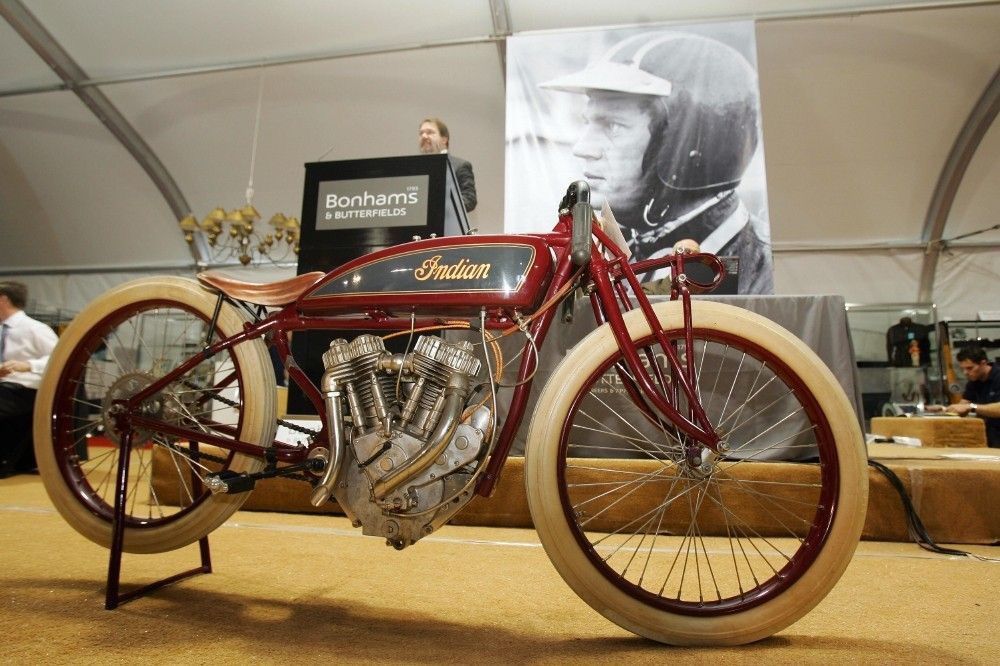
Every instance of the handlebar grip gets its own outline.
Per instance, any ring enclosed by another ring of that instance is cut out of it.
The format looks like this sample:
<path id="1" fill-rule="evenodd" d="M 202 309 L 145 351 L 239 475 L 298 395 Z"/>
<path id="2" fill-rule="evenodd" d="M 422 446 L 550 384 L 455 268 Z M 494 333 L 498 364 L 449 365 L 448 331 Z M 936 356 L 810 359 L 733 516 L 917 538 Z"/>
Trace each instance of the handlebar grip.
<path id="1" fill-rule="evenodd" d="M 578 266 L 584 265 L 590 260 L 591 229 L 593 210 L 590 202 L 578 202 L 573 207 L 573 228 L 571 244 L 571 258 L 573 263 Z"/>
<path id="2" fill-rule="evenodd" d="M 572 208 L 573 226 L 571 242 L 571 258 L 573 263 L 578 266 L 583 266 L 589 261 L 590 255 L 593 209 L 590 203 L 590 187 L 586 181 L 577 181 L 571 184 L 566 195 L 575 199 Z"/>

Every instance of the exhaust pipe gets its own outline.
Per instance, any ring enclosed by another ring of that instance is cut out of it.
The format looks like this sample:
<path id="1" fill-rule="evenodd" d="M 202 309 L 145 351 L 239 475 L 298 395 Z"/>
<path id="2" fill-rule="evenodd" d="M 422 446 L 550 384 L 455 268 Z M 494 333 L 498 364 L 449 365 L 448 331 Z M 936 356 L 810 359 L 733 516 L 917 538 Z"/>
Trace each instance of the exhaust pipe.
<path id="1" fill-rule="evenodd" d="M 469 389 L 467 378 L 460 374 L 452 375 L 444 392 L 445 398 L 441 417 L 434 431 L 417 454 L 373 484 L 373 493 L 376 500 L 382 500 L 409 480 L 425 472 L 447 448 L 453 437 L 460 422 L 462 412 Z"/>
<path id="2" fill-rule="evenodd" d="M 342 393 L 337 385 L 336 381 L 325 374 L 323 378 L 323 390 L 326 401 L 327 423 L 327 429 L 330 442 L 330 459 L 325 467 L 323 475 L 319 483 L 313 490 L 310 497 L 310 501 L 313 506 L 320 507 L 329 501 L 343 460 L 344 444 L 343 438 Z"/>

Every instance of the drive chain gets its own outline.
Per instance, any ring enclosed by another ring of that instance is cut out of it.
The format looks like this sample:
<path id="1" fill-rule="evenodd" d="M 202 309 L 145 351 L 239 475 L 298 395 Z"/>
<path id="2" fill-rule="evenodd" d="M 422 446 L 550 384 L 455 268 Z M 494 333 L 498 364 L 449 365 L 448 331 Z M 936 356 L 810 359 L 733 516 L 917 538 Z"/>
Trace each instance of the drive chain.
<path id="1" fill-rule="evenodd" d="M 277 424 L 296 432 L 310 436 L 315 436 L 319 432 L 282 419 L 277 419 Z M 228 459 L 199 451 L 197 455 L 201 459 L 221 464 L 225 464 Z M 233 408 L 239 408 L 241 404 L 216 393 L 211 398 Z M 314 478 L 305 474 L 288 474 L 285 478 L 307 482 L 312 485 Z M 167 447 L 191 459 L 191 450 L 181 448 L 168 442 Z M 207 391 L 206 387 L 199 386 L 188 380 L 182 380 L 182 384 L 191 389 Z"/>

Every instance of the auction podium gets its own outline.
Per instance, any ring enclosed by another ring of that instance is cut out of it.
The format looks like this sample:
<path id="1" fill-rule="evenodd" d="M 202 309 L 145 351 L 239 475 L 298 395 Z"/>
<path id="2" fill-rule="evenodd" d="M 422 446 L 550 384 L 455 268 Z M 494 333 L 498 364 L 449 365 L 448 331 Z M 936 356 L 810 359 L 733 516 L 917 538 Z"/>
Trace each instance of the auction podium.
<path id="1" fill-rule="evenodd" d="M 469 226 L 456 177 L 446 154 L 437 154 L 307 163 L 303 195 L 298 274 L 316 271 L 327 272 L 348 261 L 376 250 L 412 240 L 414 236 L 424 237 L 467 234 Z M 317 382 L 323 373 L 322 354 L 328 349 L 330 341 L 341 335 L 320 331 L 298 331 L 292 337 L 292 351 L 296 361 L 309 378 Z M 288 414 L 293 415 L 315 415 L 312 405 L 298 387 L 290 382 L 288 398 Z"/>

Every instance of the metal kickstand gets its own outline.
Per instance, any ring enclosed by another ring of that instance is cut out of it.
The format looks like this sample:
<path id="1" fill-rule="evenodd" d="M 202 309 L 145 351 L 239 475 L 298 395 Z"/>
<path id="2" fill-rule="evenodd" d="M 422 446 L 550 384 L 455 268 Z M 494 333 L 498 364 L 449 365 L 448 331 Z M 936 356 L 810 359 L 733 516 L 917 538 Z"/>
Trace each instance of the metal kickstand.
<path id="1" fill-rule="evenodd" d="M 165 586 L 195 575 L 212 572 L 211 559 L 207 534 L 199 540 L 201 566 L 134 589 L 122 594 L 120 590 L 121 563 L 123 550 L 125 519 L 125 509 L 128 487 L 128 476 L 132 435 L 132 427 L 126 427 L 121 438 L 115 492 L 115 500 L 112 524 L 112 540 L 110 552 L 106 589 L 105 610 L 112 610 L 124 603 L 146 595 Z M 194 492 L 198 494 L 202 490 L 200 477 L 192 471 L 192 483 Z M 197 453 L 197 444 L 192 442 L 192 450 Z"/>

